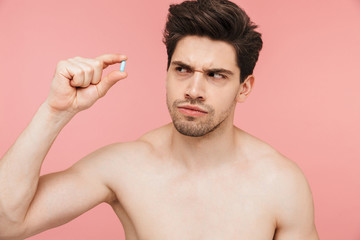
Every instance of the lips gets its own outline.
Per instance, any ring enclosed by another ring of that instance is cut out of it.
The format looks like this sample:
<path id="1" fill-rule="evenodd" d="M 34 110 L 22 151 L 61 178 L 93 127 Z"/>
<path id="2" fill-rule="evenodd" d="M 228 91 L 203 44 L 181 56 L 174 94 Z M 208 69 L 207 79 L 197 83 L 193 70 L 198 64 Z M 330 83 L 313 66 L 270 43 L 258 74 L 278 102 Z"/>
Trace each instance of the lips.
<path id="1" fill-rule="evenodd" d="M 202 116 L 207 114 L 208 112 L 204 110 L 203 109 L 196 106 L 188 105 L 184 105 L 186 106 L 178 106 L 178 110 L 182 113 L 189 116 Z"/>
<path id="2" fill-rule="evenodd" d="M 188 109 L 189 110 L 197 111 L 205 113 L 207 113 L 207 111 L 203 110 L 203 109 L 196 106 L 188 105 L 184 105 L 186 106 L 179 106 L 178 108 Z"/>

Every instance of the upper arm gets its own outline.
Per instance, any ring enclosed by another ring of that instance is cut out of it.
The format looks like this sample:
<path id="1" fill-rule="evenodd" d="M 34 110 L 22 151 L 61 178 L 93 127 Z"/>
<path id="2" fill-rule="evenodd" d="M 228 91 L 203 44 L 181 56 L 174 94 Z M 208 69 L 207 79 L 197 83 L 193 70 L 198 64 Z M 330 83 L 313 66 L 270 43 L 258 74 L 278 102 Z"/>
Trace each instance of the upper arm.
<path id="1" fill-rule="evenodd" d="M 103 159 L 106 154 L 106 150 L 100 150 L 93 153 L 81 160 L 65 171 L 53 173 L 40 177 L 36 193 L 27 213 L 25 218 L 22 232 L 24 237 L 30 236 L 43 231 L 66 223 L 99 204 L 106 201 L 110 201 L 113 193 L 106 183 L 105 174 L 106 168 L 104 168 Z"/>
<path id="2" fill-rule="evenodd" d="M 306 178 L 300 169 L 293 163 L 289 162 L 281 175 L 279 184 L 277 189 L 278 194 L 277 195 L 278 203 L 277 210 L 277 225 L 276 234 L 274 239 L 279 240 L 285 240 L 289 239 L 298 240 L 319 240 L 314 221 L 314 210 L 312 194 Z"/>

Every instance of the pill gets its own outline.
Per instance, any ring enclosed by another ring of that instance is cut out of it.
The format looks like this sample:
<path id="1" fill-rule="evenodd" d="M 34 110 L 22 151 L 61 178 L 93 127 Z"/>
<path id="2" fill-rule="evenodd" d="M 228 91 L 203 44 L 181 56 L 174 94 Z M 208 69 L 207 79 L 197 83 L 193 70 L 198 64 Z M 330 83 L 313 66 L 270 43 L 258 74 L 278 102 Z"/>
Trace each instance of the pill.
<path id="1" fill-rule="evenodd" d="M 125 69 L 125 65 L 126 61 L 122 61 L 121 63 L 120 70 L 121 71 L 123 72 Z"/>

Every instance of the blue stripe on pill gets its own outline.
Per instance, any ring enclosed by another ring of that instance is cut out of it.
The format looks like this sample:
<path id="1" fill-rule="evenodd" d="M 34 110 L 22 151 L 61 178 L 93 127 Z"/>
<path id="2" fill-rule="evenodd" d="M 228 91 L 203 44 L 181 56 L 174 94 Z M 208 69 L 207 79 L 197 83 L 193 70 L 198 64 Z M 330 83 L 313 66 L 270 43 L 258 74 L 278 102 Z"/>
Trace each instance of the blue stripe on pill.
<path id="1" fill-rule="evenodd" d="M 120 70 L 121 71 L 123 72 L 125 69 L 125 65 L 126 61 L 122 61 L 121 63 Z"/>

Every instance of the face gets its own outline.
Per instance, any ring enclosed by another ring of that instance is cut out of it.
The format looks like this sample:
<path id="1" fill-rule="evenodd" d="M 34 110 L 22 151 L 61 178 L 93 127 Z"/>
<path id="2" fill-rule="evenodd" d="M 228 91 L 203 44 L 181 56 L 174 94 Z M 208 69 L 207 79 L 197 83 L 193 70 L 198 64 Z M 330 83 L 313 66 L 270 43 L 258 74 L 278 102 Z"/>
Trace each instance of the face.
<path id="1" fill-rule="evenodd" d="M 200 137 L 209 133 L 226 125 L 232 125 L 235 106 L 239 98 L 241 89 L 240 80 L 240 68 L 237 66 L 235 49 L 229 44 L 225 42 L 212 40 L 206 37 L 188 36 L 183 38 L 179 41 L 173 54 L 167 74 L 167 105 L 175 128 L 181 133 L 187 136 Z"/>

